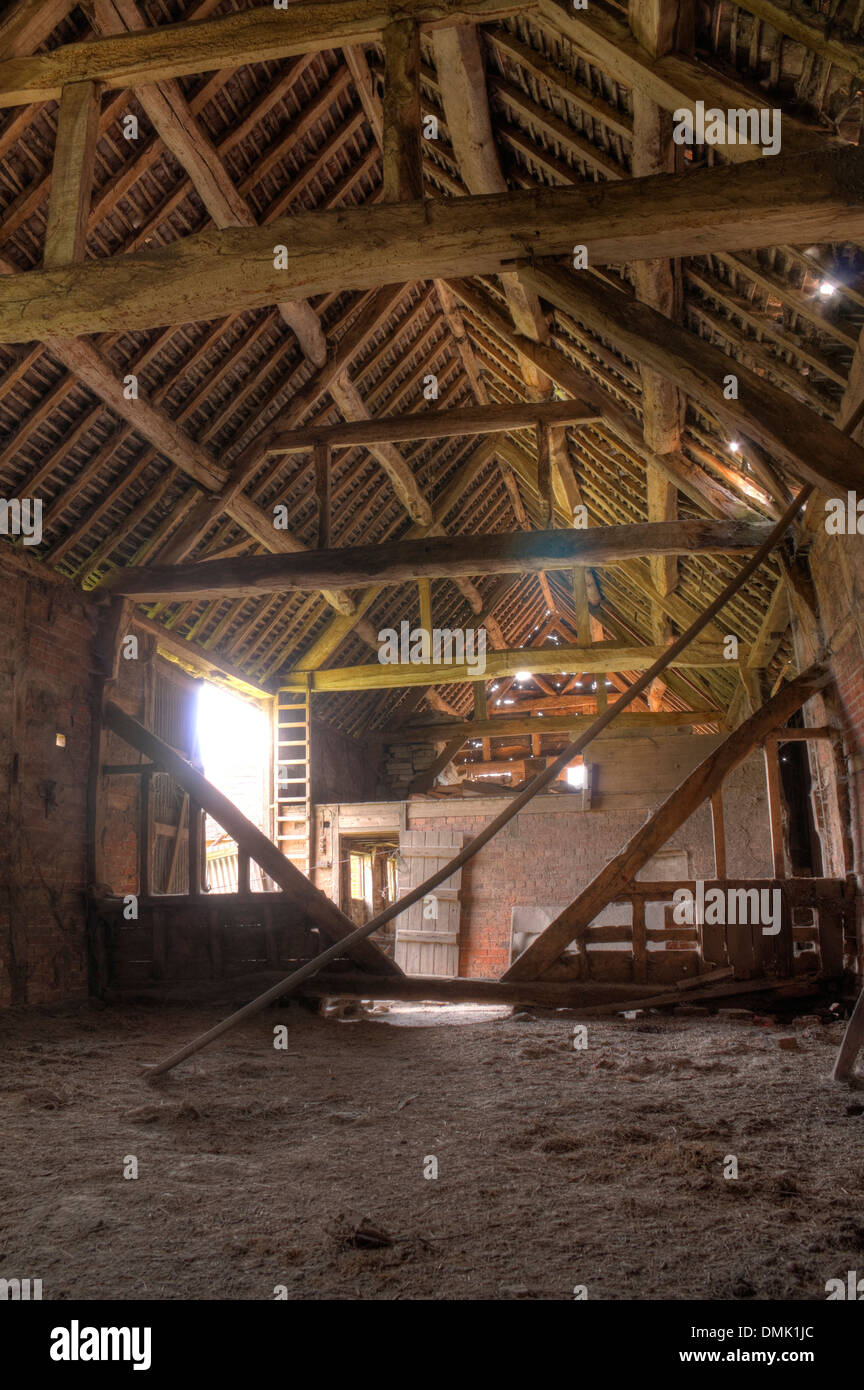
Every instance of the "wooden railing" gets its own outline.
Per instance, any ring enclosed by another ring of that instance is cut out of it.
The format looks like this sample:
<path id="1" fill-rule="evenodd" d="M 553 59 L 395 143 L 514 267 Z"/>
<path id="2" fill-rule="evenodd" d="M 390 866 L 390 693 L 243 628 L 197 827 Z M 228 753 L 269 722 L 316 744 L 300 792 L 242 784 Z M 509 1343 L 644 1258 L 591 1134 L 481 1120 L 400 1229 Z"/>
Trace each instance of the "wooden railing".
<path id="1" fill-rule="evenodd" d="M 787 977 L 819 973 L 829 978 L 841 974 L 844 957 L 844 933 L 854 934 L 854 882 L 827 878 L 765 879 L 724 879 L 703 880 L 704 894 L 715 890 L 779 890 L 781 895 L 780 931 L 766 935 L 761 924 L 677 922 L 674 917 L 673 893 L 685 888 L 696 902 L 698 881 L 636 883 L 616 897 L 604 915 L 629 914 L 629 920 L 589 926 L 582 950 L 571 951 L 543 977 L 551 981 L 632 981 L 636 983 L 672 983 L 726 971 L 730 978 L 743 980 L 760 976 Z M 649 923 L 648 904 L 663 904 L 662 921 Z"/>

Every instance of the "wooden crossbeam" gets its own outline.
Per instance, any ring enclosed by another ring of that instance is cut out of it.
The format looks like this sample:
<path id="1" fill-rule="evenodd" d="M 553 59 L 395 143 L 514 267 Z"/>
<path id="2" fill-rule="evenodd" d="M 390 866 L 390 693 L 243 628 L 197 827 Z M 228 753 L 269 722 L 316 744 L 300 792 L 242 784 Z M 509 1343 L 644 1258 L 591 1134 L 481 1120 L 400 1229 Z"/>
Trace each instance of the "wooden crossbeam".
<path id="1" fill-rule="evenodd" d="M 441 0 L 399 0 L 399 4 L 378 0 L 302 0 L 283 9 L 267 6 L 210 20 L 163 25 L 110 39 L 64 45 L 46 54 L 0 61 L 0 107 L 55 99 L 67 82 L 89 78 L 100 81 L 108 88 L 136 87 L 190 74 L 262 63 L 348 45 L 363 45 L 382 41 L 385 29 L 395 19 L 413 16 L 426 25 L 452 22 L 452 7 Z M 506 0 L 459 0 L 457 11 L 460 21 L 486 23 L 525 9 L 525 4 Z"/>
<path id="2" fill-rule="evenodd" d="M 503 273 L 517 268 L 520 247 L 535 257 L 568 254 L 572 249 L 575 225 L 595 265 L 797 242 L 864 238 L 864 151 L 845 147 L 836 151 L 770 158 L 741 166 L 725 166 L 601 185 L 533 189 L 503 194 L 303 213 L 262 227 L 207 230 L 160 248 L 54 270 L 32 271 L 0 279 L 0 342 L 26 342 L 52 334 L 76 335 L 120 328 L 130 331 L 204 319 L 310 295 L 463 274 Z M 285 258 L 274 256 L 274 243 L 288 247 Z"/>
<path id="3" fill-rule="evenodd" d="M 534 673 L 582 672 L 596 674 L 623 671 L 642 671 L 653 665 L 667 648 L 660 646 L 625 646 L 612 643 L 596 643 L 589 647 L 561 646 L 538 648 L 523 648 L 486 652 L 484 672 L 471 664 L 380 663 L 315 671 L 309 676 L 313 692 L 403 688 L 426 684 L 439 685 L 499 679 L 514 675 L 529 663 Z M 682 669 L 702 669 L 716 667 L 734 669 L 747 659 L 747 648 L 739 648 L 739 662 L 727 660 L 721 643 L 691 643 L 674 665 Z M 293 688 L 290 677 L 282 683 L 288 688 Z"/>
<path id="4" fill-rule="evenodd" d="M 267 453 L 305 452 L 325 442 L 333 449 L 352 448 L 379 441 L 409 442 L 471 434 L 503 433 L 531 427 L 539 421 L 552 425 L 586 425 L 601 419 L 599 412 L 578 400 L 577 401 L 521 402 L 444 410 L 426 410 L 373 418 L 368 421 L 347 422 L 331 426 L 282 431 L 271 435 L 266 444 Z"/>
<path id="5" fill-rule="evenodd" d="M 372 741 L 386 743 L 436 743 L 445 738 L 461 739 L 522 737 L 578 732 L 590 725 L 597 715 L 593 713 L 544 713 L 542 717 L 511 714 L 485 719 L 405 725 L 390 729 L 376 730 L 366 737 Z M 680 726 L 684 728 L 724 721 L 726 712 L 718 708 L 705 707 L 697 710 L 669 711 L 636 711 L 619 715 L 615 727 L 643 733 Z"/>
<path id="6" fill-rule="evenodd" d="M 220 824 L 245 852 L 251 856 L 280 887 L 288 900 L 296 904 L 310 920 L 335 941 L 342 940 L 354 931 L 354 924 L 284 856 L 270 840 L 240 812 L 238 808 L 171 747 L 110 700 L 104 706 L 104 720 L 108 728 L 171 775 L 190 797 L 190 805 L 201 807 Z M 400 976 L 402 971 L 375 946 L 365 941 L 355 955 L 357 962 L 366 968 L 383 970 L 386 974 Z"/>
<path id="7" fill-rule="evenodd" d="M 114 592 L 148 600 L 251 595 L 291 590 L 313 591 L 326 588 L 350 588 L 373 583 L 395 584 L 424 578 L 568 571 L 574 567 L 618 564 L 633 557 L 663 554 L 717 554 L 754 550 L 762 543 L 771 528 L 745 522 L 682 521 L 601 526 L 588 529 L 445 536 L 287 555 L 265 554 L 173 565 L 116 569 L 105 579 L 104 586 Z"/>
<path id="8" fill-rule="evenodd" d="M 573 940 L 583 940 L 594 918 L 635 879 L 637 873 L 702 804 L 718 791 L 726 777 L 760 744 L 767 734 L 782 724 L 832 679 L 830 669 L 815 664 L 782 688 L 705 759 L 658 808 L 618 854 L 612 858 L 577 898 L 540 934 L 501 977 L 505 980 L 523 980 L 541 977 Z"/>

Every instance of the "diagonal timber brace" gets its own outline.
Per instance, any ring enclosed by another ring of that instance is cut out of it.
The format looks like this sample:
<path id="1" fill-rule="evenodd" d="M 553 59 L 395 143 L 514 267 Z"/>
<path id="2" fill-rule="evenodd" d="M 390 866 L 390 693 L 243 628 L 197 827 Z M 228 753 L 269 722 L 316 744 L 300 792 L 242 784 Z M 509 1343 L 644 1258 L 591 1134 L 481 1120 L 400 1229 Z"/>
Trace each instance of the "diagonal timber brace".
<path id="1" fill-rule="evenodd" d="M 233 803 L 165 742 L 150 732 L 110 700 L 105 706 L 104 719 L 108 728 L 171 775 L 189 796 L 211 816 L 236 840 L 239 849 L 248 853 L 280 887 L 287 898 L 298 906 L 321 931 L 336 942 L 336 955 L 351 954 L 359 965 L 378 974 L 401 977 L 402 970 L 370 941 L 362 940 L 345 949 L 341 943 L 355 932 L 353 922 L 297 869 L 266 836 L 245 817 Z"/>
<path id="2" fill-rule="evenodd" d="M 660 806 L 630 840 L 566 909 L 542 932 L 502 976 L 503 981 L 538 979 L 558 958 L 563 950 L 574 940 L 583 940 L 593 919 L 626 888 L 654 854 L 722 784 L 726 777 L 772 732 L 800 708 L 802 704 L 831 680 L 830 669 L 816 664 L 783 687 L 704 760 Z"/>

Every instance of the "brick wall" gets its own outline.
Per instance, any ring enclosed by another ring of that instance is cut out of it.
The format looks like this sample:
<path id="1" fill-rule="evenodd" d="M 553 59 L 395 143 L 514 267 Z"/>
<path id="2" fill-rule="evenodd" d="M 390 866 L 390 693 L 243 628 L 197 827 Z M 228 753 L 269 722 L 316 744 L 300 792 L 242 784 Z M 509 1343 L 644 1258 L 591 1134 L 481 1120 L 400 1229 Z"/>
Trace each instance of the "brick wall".
<path id="1" fill-rule="evenodd" d="M 580 811 L 552 803 L 549 797 L 541 799 L 542 811 L 525 809 L 462 870 L 459 974 L 469 976 L 499 976 L 510 963 L 511 907 L 516 906 L 563 906 L 571 902 L 647 819 L 645 809 Z M 729 778 L 724 790 L 727 827 L 729 876 L 770 877 L 770 857 L 765 824 L 764 775 L 757 759 L 752 759 Z M 686 851 L 693 877 L 714 876 L 713 841 L 709 808 L 703 806 L 670 841 L 667 848 Z M 426 819 L 412 809 L 409 823 L 412 829 L 453 829 L 473 837 L 488 821 L 489 815 L 451 815 Z M 649 879 L 663 876 L 662 871 L 653 873 L 649 867 L 640 877 Z"/>
<path id="2" fill-rule="evenodd" d="M 0 542 L 0 888 L 0 1006 L 47 1003 L 86 994 L 87 794 L 93 721 L 95 610 L 71 585 L 54 576 L 31 557 Z M 57 746 L 57 734 L 65 735 L 65 747 Z"/>
<path id="3" fill-rule="evenodd" d="M 459 975 L 490 978 L 500 975 L 510 961 L 511 907 L 567 905 L 634 833 L 682 776 L 716 745 L 717 738 L 698 739 L 688 735 L 683 739 L 656 740 L 653 772 L 646 759 L 640 762 L 637 792 L 609 794 L 601 810 L 602 793 L 591 810 L 582 810 L 579 795 L 539 796 L 462 869 Z M 771 864 L 764 771 L 761 756 L 752 756 L 723 785 L 729 877 L 771 877 Z M 468 802 L 413 800 L 407 803 L 407 826 L 412 830 L 453 830 L 471 838 L 505 807 L 506 801 L 489 796 Z M 710 809 L 702 806 L 670 841 L 667 848 L 687 852 L 689 873 L 694 877 L 713 878 L 714 866 Z M 380 802 L 367 806 L 340 805 L 338 818 L 341 835 L 361 832 L 398 832 L 400 803 Z M 314 878 L 318 887 L 339 901 L 331 833 L 323 825 L 324 807 L 315 820 L 320 867 Z M 666 878 L 663 870 L 649 864 L 641 878 Z M 344 854 L 347 841 L 343 837 L 339 854 Z M 600 765 L 599 787 L 605 784 Z"/>

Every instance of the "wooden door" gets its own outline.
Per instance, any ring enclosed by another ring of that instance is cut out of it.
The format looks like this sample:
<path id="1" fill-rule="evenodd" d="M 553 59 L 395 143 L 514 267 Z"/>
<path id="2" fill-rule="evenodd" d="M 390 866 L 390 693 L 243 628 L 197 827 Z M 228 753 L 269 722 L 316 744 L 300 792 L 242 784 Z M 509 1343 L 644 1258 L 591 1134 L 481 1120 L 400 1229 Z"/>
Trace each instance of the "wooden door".
<path id="1" fill-rule="evenodd" d="M 430 897 L 412 905 L 403 916 L 396 919 L 395 961 L 406 974 L 454 978 L 458 973 L 461 869 L 432 891 Z M 398 878 L 399 897 L 403 897 L 437 870 L 445 866 L 463 844 L 463 834 L 451 830 L 435 831 L 406 830 L 400 833 L 399 844 L 400 864 Z"/>

